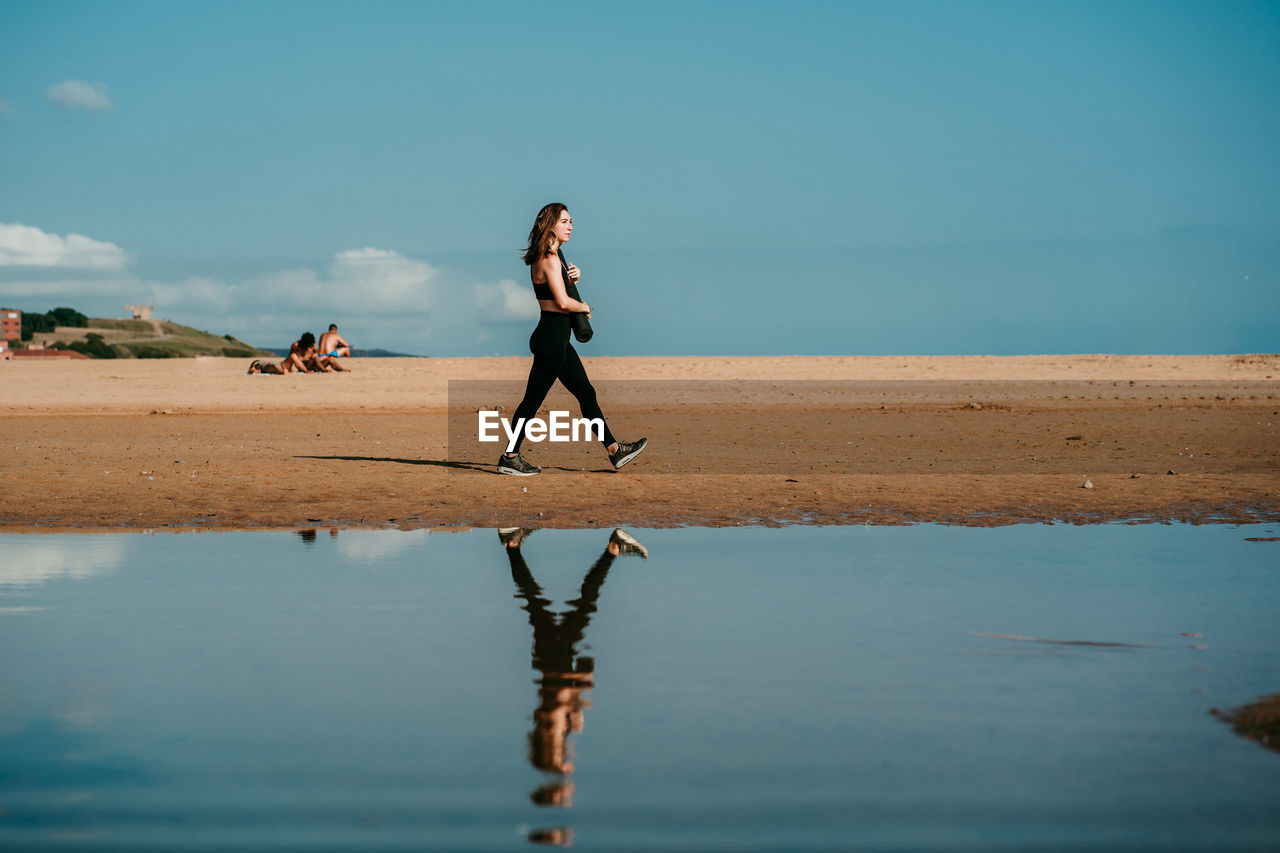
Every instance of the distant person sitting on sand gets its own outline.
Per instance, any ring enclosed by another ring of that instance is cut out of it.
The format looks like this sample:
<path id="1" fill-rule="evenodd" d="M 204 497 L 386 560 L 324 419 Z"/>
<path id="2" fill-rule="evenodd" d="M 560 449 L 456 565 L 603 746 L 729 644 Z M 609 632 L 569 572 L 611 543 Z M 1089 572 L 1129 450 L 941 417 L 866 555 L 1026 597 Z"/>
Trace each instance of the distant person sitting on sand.
<path id="1" fill-rule="evenodd" d="M 338 333 L 336 324 L 331 324 L 327 332 L 323 333 L 319 339 L 318 350 L 321 357 L 350 357 L 351 353 L 350 345 Z"/>
<path id="2" fill-rule="evenodd" d="M 298 340 L 291 344 L 290 353 L 280 365 L 289 373 L 296 369 L 302 372 L 324 372 L 330 369 L 340 372 L 346 371 L 333 357 L 323 357 L 318 355 L 314 335 L 307 331 Z"/>
<path id="3" fill-rule="evenodd" d="M 263 362 L 259 360 L 255 360 L 251 362 L 248 370 L 248 374 L 253 375 L 282 375 L 287 372 L 282 366 L 271 362 Z"/>
<path id="4" fill-rule="evenodd" d="M 297 371 L 302 373 L 315 372 L 324 372 L 316 356 L 315 336 L 309 332 L 304 332 L 297 341 L 291 343 L 289 352 L 281 363 L 281 367 L 287 372 Z"/>
<path id="5" fill-rule="evenodd" d="M 324 372 L 330 369 L 340 372 L 346 372 L 345 368 L 338 364 L 335 358 L 319 356 L 316 351 L 315 338 L 312 333 L 306 332 L 296 341 L 291 344 L 289 352 L 279 364 L 255 360 L 250 364 L 248 374 L 282 375 L 296 371 L 301 373 Z"/>

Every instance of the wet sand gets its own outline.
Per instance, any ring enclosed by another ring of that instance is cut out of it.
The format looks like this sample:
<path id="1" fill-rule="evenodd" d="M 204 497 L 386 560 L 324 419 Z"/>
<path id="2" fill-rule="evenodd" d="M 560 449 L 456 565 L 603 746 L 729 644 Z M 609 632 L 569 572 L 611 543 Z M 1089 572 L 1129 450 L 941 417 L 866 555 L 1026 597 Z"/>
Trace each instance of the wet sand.
<path id="1" fill-rule="evenodd" d="M 0 362 L 7 407 L 0 419 L 2 531 L 86 529 L 526 526 L 559 527 L 936 522 L 989 525 L 1026 521 L 1275 521 L 1280 514 L 1280 356 L 1080 356 L 1011 357 L 588 358 L 610 425 L 623 439 L 648 435 L 651 447 L 621 472 L 611 471 L 599 446 L 540 444 L 526 448 L 544 474 L 520 479 L 492 473 L 497 452 L 449 444 L 449 380 L 506 380 L 519 388 L 530 359 L 350 359 L 350 374 L 245 377 L 242 359 Z M 567 397 L 554 397 L 553 407 L 572 408 Z"/>

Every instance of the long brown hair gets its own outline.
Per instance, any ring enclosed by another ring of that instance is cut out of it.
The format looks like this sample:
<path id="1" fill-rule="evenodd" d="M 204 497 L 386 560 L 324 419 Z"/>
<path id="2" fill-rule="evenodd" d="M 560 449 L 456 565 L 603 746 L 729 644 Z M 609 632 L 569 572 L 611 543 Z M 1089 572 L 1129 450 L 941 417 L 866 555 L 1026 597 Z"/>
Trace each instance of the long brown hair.
<path id="1" fill-rule="evenodd" d="M 547 256 L 550 252 L 551 243 L 554 238 L 553 228 L 562 213 L 567 210 L 567 205 L 557 202 L 545 205 L 538 213 L 528 238 L 528 246 L 524 253 L 523 258 L 525 264 L 531 266 L 537 261 Z"/>

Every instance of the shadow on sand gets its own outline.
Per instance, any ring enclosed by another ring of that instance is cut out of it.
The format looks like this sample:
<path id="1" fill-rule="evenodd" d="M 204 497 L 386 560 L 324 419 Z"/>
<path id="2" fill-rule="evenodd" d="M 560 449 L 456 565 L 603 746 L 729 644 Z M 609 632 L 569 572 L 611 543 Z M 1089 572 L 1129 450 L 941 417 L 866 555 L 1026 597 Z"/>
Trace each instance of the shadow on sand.
<path id="1" fill-rule="evenodd" d="M 483 473 L 499 475 L 494 465 L 486 463 L 443 460 L 414 459 L 387 457 L 344 456 L 294 455 L 294 459 L 305 459 L 362 462 L 385 462 L 409 465 L 442 467 L 460 470 L 472 470 Z M 570 472 L 609 474 L 617 473 L 611 468 L 589 469 L 543 465 L 542 470 L 554 470 Z"/>

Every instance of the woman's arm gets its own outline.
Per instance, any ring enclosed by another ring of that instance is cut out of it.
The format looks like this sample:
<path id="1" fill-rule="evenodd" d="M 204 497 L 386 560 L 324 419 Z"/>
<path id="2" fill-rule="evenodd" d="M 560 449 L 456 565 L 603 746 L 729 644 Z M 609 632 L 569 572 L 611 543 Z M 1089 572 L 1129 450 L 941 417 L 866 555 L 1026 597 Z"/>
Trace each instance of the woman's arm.
<path id="1" fill-rule="evenodd" d="M 562 311 L 573 313 L 590 313 L 589 305 L 569 297 L 565 289 L 561 267 L 558 259 L 555 255 L 544 258 L 538 262 L 539 269 L 543 271 L 551 290 L 555 304 Z"/>
<path id="2" fill-rule="evenodd" d="M 323 363 L 319 357 L 317 348 L 312 344 L 301 356 L 302 362 L 306 367 L 309 372 L 324 372 L 325 368 Z"/>

